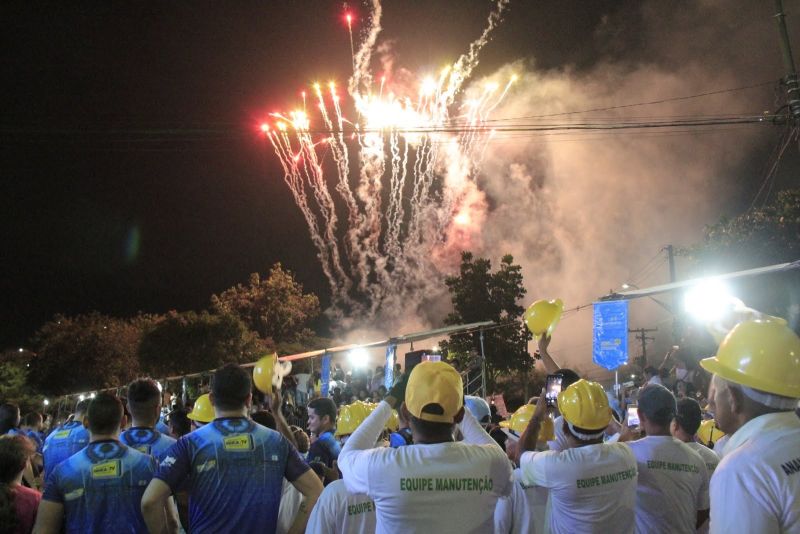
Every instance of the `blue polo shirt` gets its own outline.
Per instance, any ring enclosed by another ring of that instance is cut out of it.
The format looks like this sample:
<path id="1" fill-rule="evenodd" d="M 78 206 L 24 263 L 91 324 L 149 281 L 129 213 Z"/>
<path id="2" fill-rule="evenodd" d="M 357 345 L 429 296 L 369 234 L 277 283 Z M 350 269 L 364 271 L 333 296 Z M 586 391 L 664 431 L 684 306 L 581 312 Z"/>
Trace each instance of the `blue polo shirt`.
<path id="1" fill-rule="evenodd" d="M 120 441 L 125 444 L 143 453 L 154 456 L 157 460 L 161 459 L 168 448 L 172 446 L 176 441 L 174 438 L 164 435 L 156 430 L 145 427 L 133 427 L 120 433 Z"/>
<path id="2" fill-rule="evenodd" d="M 66 533 L 105 533 L 109 532 L 146 533 L 147 529 L 140 509 L 142 496 L 154 473 L 156 466 L 155 458 L 128 447 L 116 440 L 102 440 L 91 443 L 81 451 L 59 464 L 48 477 L 42 499 L 64 505 L 64 524 Z"/>
<path id="3" fill-rule="evenodd" d="M 291 482 L 295 481 L 309 469 L 295 448 L 280 434 L 243 417 L 232 418 L 220 418 L 180 438 L 163 456 L 155 477 L 164 481 L 174 492 L 187 488 L 189 495 L 189 529 L 192 533 L 245 532 L 275 532 L 284 478 Z"/>
<path id="4" fill-rule="evenodd" d="M 333 468 L 333 461 L 337 459 L 341 449 L 339 442 L 335 438 L 333 431 L 327 431 L 322 434 L 311 445 L 307 457 L 309 463 L 314 462 L 322 462 L 329 468 Z"/>
<path id="5" fill-rule="evenodd" d="M 57 465 L 82 449 L 89 443 L 89 433 L 82 423 L 77 421 L 72 421 L 59 426 L 48 435 L 44 442 L 42 450 L 44 465 L 44 471 L 45 481 Z"/>

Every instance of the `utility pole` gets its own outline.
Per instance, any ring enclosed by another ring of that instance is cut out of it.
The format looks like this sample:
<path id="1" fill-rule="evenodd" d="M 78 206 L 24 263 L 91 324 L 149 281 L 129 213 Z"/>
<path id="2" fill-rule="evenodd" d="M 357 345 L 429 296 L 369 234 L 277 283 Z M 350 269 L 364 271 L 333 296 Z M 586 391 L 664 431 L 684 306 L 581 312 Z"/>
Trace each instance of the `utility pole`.
<path id="1" fill-rule="evenodd" d="M 637 329 L 628 329 L 628 333 L 637 333 L 636 338 L 637 340 L 641 341 L 642 355 L 640 357 L 643 363 L 642 368 L 646 367 L 647 362 L 646 353 L 646 345 L 648 341 L 654 341 L 655 338 L 647 336 L 647 333 L 654 332 L 658 331 L 658 328 L 648 329 L 642 328 Z"/>
<path id="2" fill-rule="evenodd" d="M 681 302 L 682 292 L 678 290 L 672 291 L 672 312 L 673 316 L 672 331 L 673 344 L 679 344 L 682 334 L 681 307 Z M 672 284 L 677 281 L 676 273 L 674 248 L 672 244 L 664 246 L 667 253 L 669 269 L 669 280 Z"/>
<path id="3" fill-rule="evenodd" d="M 779 35 L 784 67 L 786 74 L 784 79 L 787 87 L 787 93 L 788 107 L 793 119 L 796 121 L 800 120 L 800 88 L 793 58 L 787 29 L 785 19 L 782 0 L 775 0 L 775 6 L 776 12 L 775 17 L 778 28 Z"/>

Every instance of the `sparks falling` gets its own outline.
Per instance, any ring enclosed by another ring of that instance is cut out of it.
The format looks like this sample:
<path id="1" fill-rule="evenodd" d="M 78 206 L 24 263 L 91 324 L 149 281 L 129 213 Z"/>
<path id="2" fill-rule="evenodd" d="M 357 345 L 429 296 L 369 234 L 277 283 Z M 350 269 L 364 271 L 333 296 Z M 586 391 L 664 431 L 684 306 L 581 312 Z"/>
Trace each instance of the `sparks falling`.
<path id="1" fill-rule="evenodd" d="M 272 115 L 273 123 L 260 126 L 283 167 L 284 179 L 305 219 L 333 297 L 330 314 L 373 320 L 381 311 L 417 301 L 429 281 L 441 279 L 442 259 L 466 249 L 483 219 L 482 196 L 475 179 L 491 131 L 484 126 L 494 108 L 502 101 L 515 79 L 503 83 L 488 82 L 478 96 L 462 102 L 455 101 L 478 61 L 478 56 L 510 0 L 498 0 L 480 37 L 471 43 L 468 52 L 436 75 L 421 78 L 413 88 L 392 84 L 392 72 L 384 72 L 376 81 L 370 68 L 379 34 L 382 10 L 379 0 L 373 0 L 372 13 L 358 50 L 353 49 L 352 14 L 345 15 L 349 34 L 354 72 L 347 85 L 348 107 L 336 83 L 314 84 L 306 107 L 305 91 L 301 109 Z M 340 230 L 339 213 L 346 219 Z M 330 185 L 338 196 L 335 202 Z"/>

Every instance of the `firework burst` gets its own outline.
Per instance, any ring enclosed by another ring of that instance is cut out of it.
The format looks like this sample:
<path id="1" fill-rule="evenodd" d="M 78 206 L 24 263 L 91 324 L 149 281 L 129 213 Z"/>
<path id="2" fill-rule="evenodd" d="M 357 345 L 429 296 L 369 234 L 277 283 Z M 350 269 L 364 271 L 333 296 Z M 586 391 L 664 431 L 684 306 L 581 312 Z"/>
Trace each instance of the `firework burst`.
<path id="1" fill-rule="evenodd" d="M 385 311 L 420 302 L 430 280 L 440 280 L 450 258 L 469 246 L 478 233 L 486 205 L 475 181 L 490 132 L 485 123 L 515 81 L 489 82 L 470 99 L 456 100 L 478 61 L 478 54 L 499 22 L 509 0 L 497 1 L 481 36 L 470 44 L 469 51 L 435 76 L 417 80 L 413 89 L 393 85 L 389 71 L 376 80 L 370 68 L 381 28 L 381 2 L 373 0 L 371 16 L 358 49 L 353 49 L 352 15 L 346 15 L 354 71 L 347 86 L 347 106 L 336 83 L 315 84 L 308 104 L 304 91 L 302 108 L 285 113 L 276 113 L 261 127 L 283 167 L 284 179 L 304 217 L 332 292 L 331 314 L 356 320 L 374 319 Z"/>

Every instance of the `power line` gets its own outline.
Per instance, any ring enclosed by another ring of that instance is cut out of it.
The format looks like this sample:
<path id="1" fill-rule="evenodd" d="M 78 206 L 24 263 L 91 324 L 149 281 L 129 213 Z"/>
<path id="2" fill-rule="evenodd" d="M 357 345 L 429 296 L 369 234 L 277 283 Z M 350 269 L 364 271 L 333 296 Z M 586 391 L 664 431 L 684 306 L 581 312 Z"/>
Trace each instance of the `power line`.
<path id="1" fill-rule="evenodd" d="M 775 84 L 774 80 L 757 84 L 713 91 L 691 95 L 661 99 L 657 100 L 628 104 L 600 108 L 540 115 L 535 115 L 520 117 L 518 118 L 543 118 L 560 116 L 612 110 L 643 106 L 660 104 L 670 102 L 686 100 L 703 97 L 757 88 Z"/>

